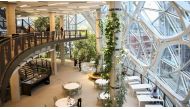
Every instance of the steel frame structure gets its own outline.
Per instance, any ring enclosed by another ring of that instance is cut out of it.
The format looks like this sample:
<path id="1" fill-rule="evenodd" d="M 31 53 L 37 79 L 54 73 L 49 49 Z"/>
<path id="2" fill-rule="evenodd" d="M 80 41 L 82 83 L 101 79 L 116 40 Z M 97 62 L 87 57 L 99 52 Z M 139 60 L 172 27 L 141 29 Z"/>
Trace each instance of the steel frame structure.
<path id="1" fill-rule="evenodd" d="M 188 55 L 187 55 L 190 49 L 190 36 L 189 34 L 190 30 L 189 13 L 190 9 L 187 5 L 187 3 L 181 2 L 174 2 L 170 1 L 166 2 L 146 2 L 132 2 L 124 3 L 124 11 L 125 16 L 129 16 L 124 20 L 127 20 L 125 25 L 124 38 L 125 41 L 123 45 L 123 48 L 125 52 L 125 56 L 128 61 L 127 66 L 133 69 L 137 68 L 134 66 L 139 66 L 143 69 L 139 72 L 144 75 L 150 74 L 154 77 L 154 81 L 158 84 L 162 84 L 161 88 L 166 89 L 168 96 L 175 99 L 175 102 L 179 102 L 182 104 L 189 104 L 190 92 L 190 59 Z M 134 6 L 134 10 L 127 9 Z M 131 65 L 131 62 L 136 65 Z M 188 56 L 186 58 L 182 56 Z M 182 6 L 185 4 L 185 7 Z"/>

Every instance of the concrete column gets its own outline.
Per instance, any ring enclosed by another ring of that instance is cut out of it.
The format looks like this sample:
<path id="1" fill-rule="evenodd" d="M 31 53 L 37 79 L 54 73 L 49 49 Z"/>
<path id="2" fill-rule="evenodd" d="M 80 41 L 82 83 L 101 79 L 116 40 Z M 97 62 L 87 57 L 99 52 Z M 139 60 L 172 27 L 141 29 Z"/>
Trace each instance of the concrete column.
<path id="1" fill-rule="evenodd" d="M 6 6 L 6 16 L 7 30 L 7 34 L 10 35 L 17 33 L 16 32 L 16 19 L 15 12 L 16 4 L 12 3 L 8 3 Z"/>
<path id="2" fill-rule="evenodd" d="M 63 42 L 59 44 L 60 48 L 60 55 L 61 61 L 61 65 L 64 65 L 65 60 L 64 55 L 64 42 Z M 60 17 L 60 29 L 62 27 L 64 30 L 64 23 L 63 18 L 65 17 L 61 16 Z"/>
<path id="3" fill-rule="evenodd" d="M 100 20 L 101 13 L 100 9 L 97 9 L 96 12 L 96 50 L 97 52 L 100 56 L 99 62 L 99 66 L 102 66 L 103 62 L 103 54 L 101 50 L 102 46 L 102 40 L 101 33 L 100 22 L 101 18 Z M 100 72 L 100 69 L 97 69 L 97 72 Z"/>
<path id="4" fill-rule="evenodd" d="M 50 32 L 55 31 L 55 12 L 49 12 L 49 16 L 50 26 Z"/>
<path id="5" fill-rule="evenodd" d="M 119 91 L 121 87 L 121 64 L 117 62 L 117 56 L 118 58 L 120 54 L 121 44 L 121 33 L 122 32 L 120 32 L 114 34 L 114 40 L 116 36 L 118 39 L 119 40 L 115 40 L 116 44 L 112 59 L 113 59 L 111 74 L 110 79 L 110 93 L 112 102 L 112 106 L 118 106 L 116 99 L 116 96 L 117 98 L 119 94 L 118 90 Z M 119 1 L 112 1 L 108 2 L 109 4 L 109 14 L 111 15 L 112 12 L 115 12 L 119 17 L 119 15 L 121 11 L 121 2 Z M 121 25 L 120 23 L 120 27 L 121 28 Z M 122 30 L 120 29 L 120 31 Z"/>
<path id="6" fill-rule="evenodd" d="M 17 67 L 16 69 L 13 73 L 10 79 L 10 83 L 11 97 L 11 101 L 14 102 L 21 100 L 20 99 L 20 79 L 18 69 Z"/>
<path id="7" fill-rule="evenodd" d="M 50 52 L 51 58 L 51 62 L 52 74 L 56 75 L 57 71 L 57 67 L 56 56 L 56 50 L 55 46 L 57 45 L 53 45 L 52 49 L 54 49 Z M 50 26 L 50 32 L 55 31 L 55 12 L 49 12 L 49 16 Z"/>
<path id="8" fill-rule="evenodd" d="M 99 54 L 100 52 L 100 37 L 101 39 L 100 33 L 100 29 L 99 25 L 100 21 L 100 9 L 97 9 L 96 12 L 96 50 Z"/>
<path id="9" fill-rule="evenodd" d="M 57 67 L 56 56 L 56 52 L 55 45 L 51 48 L 54 50 L 50 51 L 51 62 L 52 74 L 55 75 L 57 74 Z"/>

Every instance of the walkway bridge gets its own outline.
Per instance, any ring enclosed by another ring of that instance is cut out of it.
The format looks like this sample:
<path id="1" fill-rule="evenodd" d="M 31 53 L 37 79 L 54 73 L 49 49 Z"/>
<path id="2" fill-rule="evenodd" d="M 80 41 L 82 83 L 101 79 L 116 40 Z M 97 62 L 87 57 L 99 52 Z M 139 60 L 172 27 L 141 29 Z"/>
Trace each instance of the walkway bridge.
<path id="1" fill-rule="evenodd" d="M 12 37 L 0 37 L 0 101 L 4 102 L 6 97 L 6 89 L 9 83 L 10 79 L 11 76 L 16 67 L 22 62 L 23 62 L 25 58 L 26 58 L 31 54 L 38 50 L 48 46 L 53 46 L 51 45 L 57 44 L 62 42 L 66 42 L 84 39 L 88 38 L 87 37 L 87 30 L 66 30 L 62 32 L 38 32 L 23 34 L 13 34 Z"/>

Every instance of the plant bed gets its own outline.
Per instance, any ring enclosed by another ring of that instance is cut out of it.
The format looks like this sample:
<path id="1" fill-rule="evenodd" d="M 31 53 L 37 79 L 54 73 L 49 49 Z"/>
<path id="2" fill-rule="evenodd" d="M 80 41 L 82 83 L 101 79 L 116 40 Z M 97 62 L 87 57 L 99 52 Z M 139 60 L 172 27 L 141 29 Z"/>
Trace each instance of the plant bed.
<path id="1" fill-rule="evenodd" d="M 90 79 L 95 80 L 101 78 L 100 73 L 99 73 L 91 72 L 93 73 L 89 73 L 88 75 Z"/>

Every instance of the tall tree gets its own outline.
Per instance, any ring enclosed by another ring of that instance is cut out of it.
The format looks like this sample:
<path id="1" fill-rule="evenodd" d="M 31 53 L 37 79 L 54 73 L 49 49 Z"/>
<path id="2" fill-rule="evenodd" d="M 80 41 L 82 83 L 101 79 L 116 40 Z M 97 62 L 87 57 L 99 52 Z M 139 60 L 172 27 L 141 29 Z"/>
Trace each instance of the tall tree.
<path id="1" fill-rule="evenodd" d="M 49 17 L 38 17 L 34 22 L 35 27 L 37 30 L 38 31 L 46 31 L 47 27 L 49 27 L 50 23 L 49 25 Z M 56 17 L 55 20 L 55 29 L 58 30 L 59 30 L 60 26 L 59 21 L 59 17 Z"/>
<path id="2" fill-rule="evenodd" d="M 49 17 L 37 17 L 39 18 L 35 20 L 34 23 L 35 27 L 37 30 L 38 31 L 46 31 L 46 30 L 49 25 Z"/>
<path id="3" fill-rule="evenodd" d="M 75 59 L 78 59 L 89 62 L 89 61 L 93 59 L 94 61 L 96 57 L 96 39 L 95 34 L 88 34 L 88 39 L 77 41 L 74 42 L 74 44 L 73 55 Z"/>

